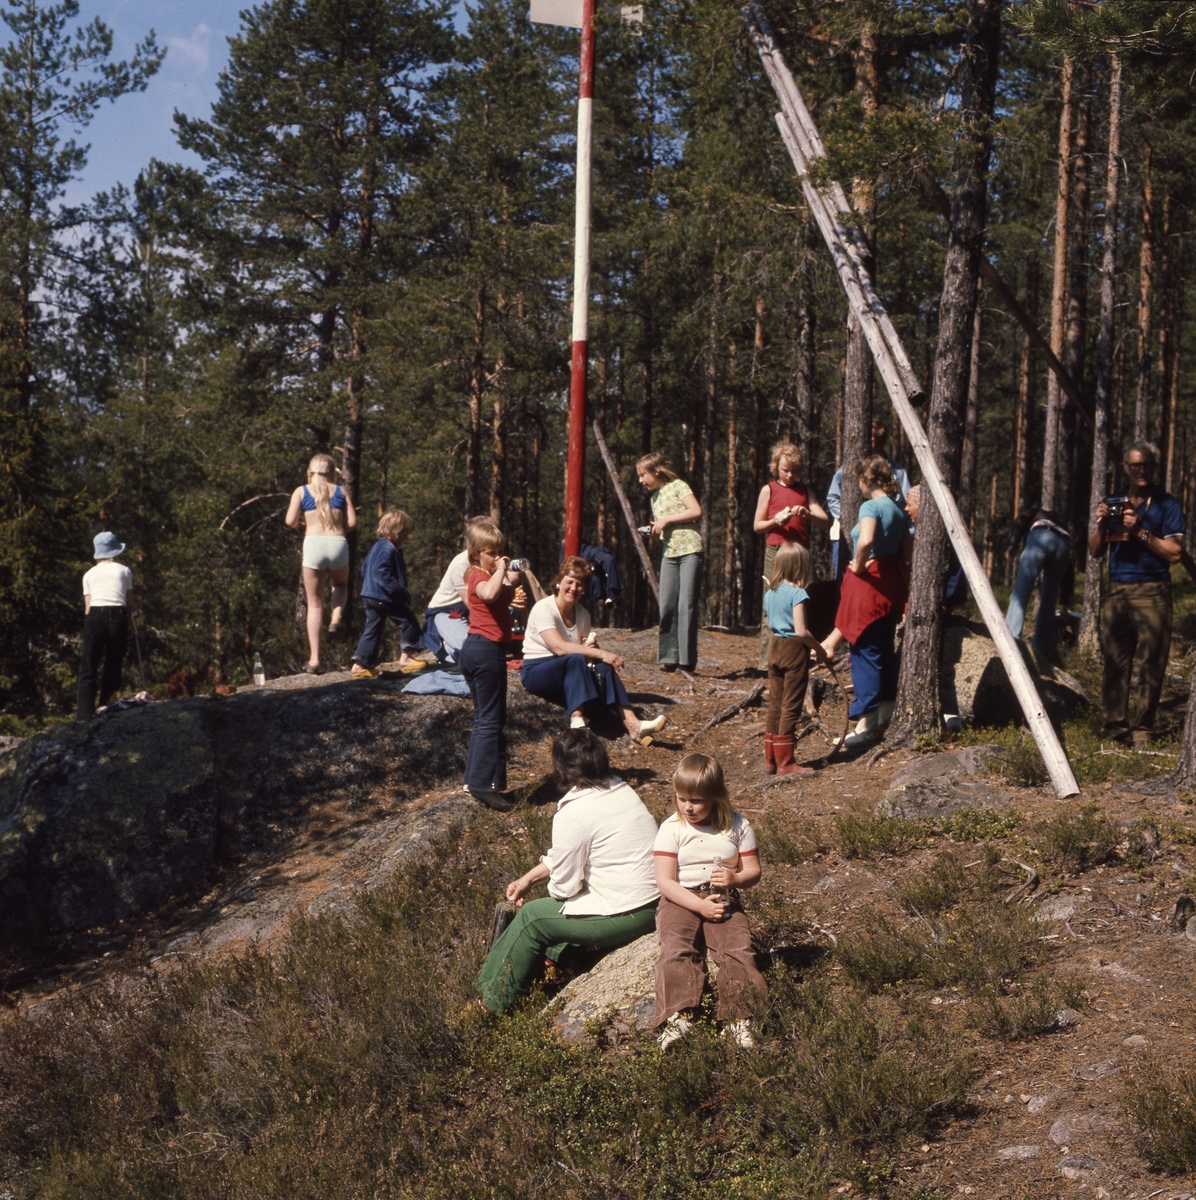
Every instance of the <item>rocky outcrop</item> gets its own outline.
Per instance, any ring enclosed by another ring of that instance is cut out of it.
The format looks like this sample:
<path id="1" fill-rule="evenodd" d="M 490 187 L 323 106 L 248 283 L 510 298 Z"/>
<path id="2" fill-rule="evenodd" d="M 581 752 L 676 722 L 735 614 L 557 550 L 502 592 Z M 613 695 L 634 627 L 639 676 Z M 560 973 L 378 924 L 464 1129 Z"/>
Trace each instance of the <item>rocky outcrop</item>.
<path id="1" fill-rule="evenodd" d="M 227 861 L 287 837 L 313 803 L 334 801 L 350 812 L 384 796 L 390 806 L 460 778 L 468 737 L 470 702 L 450 696 L 402 696 L 403 679 L 348 682 L 325 677 L 295 677 L 223 698 L 197 698 L 120 711 L 39 733 L 0 757 L 0 941 L 11 941 L 55 928 L 85 928 L 148 911 L 202 884 L 217 860 Z M 560 711 L 512 686 L 507 729 L 511 741 L 538 739 L 560 724 Z"/>
<path id="2" fill-rule="evenodd" d="M 955 619 L 944 623 L 941 657 L 942 708 L 982 726 L 995 726 L 1023 721 L 1022 712 L 994 643 L 987 635 L 984 625 Z M 1047 712 L 1054 720 L 1061 720 L 1072 716 L 1091 702 L 1083 687 L 1074 678 L 1041 657 L 1035 657 L 1025 643 L 1018 643 Z"/>
<path id="3" fill-rule="evenodd" d="M 564 1005 L 553 1021 L 554 1029 L 563 1040 L 570 1042 L 585 1039 L 594 1022 L 614 1021 L 626 1027 L 646 1031 L 652 1029 L 655 1003 L 655 964 L 659 955 L 658 936 L 653 932 L 609 953 L 590 971 L 573 979 L 558 995 L 557 1000 Z"/>
<path id="4" fill-rule="evenodd" d="M 896 773 L 876 809 L 878 815 L 903 817 L 908 819 L 946 817 L 961 808 L 989 808 L 1001 806 L 1001 798 L 988 783 L 974 777 L 983 772 L 1002 751 L 997 746 L 972 746 L 953 753 L 944 752 L 922 756 Z"/>

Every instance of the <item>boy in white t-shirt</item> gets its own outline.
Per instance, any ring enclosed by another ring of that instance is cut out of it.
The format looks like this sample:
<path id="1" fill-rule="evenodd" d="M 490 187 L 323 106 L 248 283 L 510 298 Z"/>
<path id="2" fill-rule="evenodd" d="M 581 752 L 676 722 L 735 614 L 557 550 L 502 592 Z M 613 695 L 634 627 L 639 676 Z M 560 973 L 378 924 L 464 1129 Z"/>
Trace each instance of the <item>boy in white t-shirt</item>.
<path id="1" fill-rule="evenodd" d="M 77 720 L 89 720 L 95 712 L 98 677 L 100 703 L 105 705 L 120 688 L 121 668 L 127 640 L 128 607 L 132 590 L 132 573 L 128 567 L 115 561 L 126 548 L 112 532 L 103 532 L 94 537 L 94 557 L 97 564 L 83 576 L 85 623 L 77 696 Z"/>

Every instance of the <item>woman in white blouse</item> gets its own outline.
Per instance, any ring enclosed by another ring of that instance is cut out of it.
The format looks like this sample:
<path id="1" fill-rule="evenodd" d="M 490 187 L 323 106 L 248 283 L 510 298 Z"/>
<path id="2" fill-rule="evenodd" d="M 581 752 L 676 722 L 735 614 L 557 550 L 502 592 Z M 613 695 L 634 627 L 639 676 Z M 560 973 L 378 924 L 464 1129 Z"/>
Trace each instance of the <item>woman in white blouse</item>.
<path id="1" fill-rule="evenodd" d="M 591 632 L 590 613 L 578 601 L 587 591 L 591 573 L 590 564 L 580 557 L 567 557 L 560 563 L 553 587 L 556 595 L 548 595 L 532 608 L 525 625 L 521 679 L 526 690 L 566 709 L 572 729 L 585 726 L 584 706 L 598 700 L 622 722 L 631 738 L 646 746 L 667 720 L 663 714 L 650 721 L 640 721 L 630 706 L 629 698 L 617 672 L 624 666 L 623 657 L 600 648 Z"/>
<path id="2" fill-rule="evenodd" d="M 505 896 L 519 908 L 514 921 L 493 946 L 474 985 L 484 1009 L 495 1016 L 506 1012 L 527 989 L 529 980 L 546 960 L 554 964 L 568 945 L 617 948 L 653 931 L 658 897 L 653 860 L 656 823 L 632 788 L 611 775 L 604 742 L 588 729 L 578 727 L 558 737 L 553 744 L 553 773 L 557 786 L 565 791 L 554 818 L 551 848 L 535 867 L 508 885 Z M 546 880 L 549 896 L 526 902 L 528 890 Z"/>

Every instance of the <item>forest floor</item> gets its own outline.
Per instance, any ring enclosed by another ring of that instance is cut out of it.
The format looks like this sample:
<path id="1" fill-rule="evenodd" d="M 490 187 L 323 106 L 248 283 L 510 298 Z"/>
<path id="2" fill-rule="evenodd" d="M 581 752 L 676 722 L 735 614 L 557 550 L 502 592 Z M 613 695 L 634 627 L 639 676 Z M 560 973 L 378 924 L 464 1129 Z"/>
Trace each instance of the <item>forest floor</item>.
<path id="1" fill-rule="evenodd" d="M 693 678 L 655 667 L 655 633 L 609 630 L 602 642 L 626 657 L 623 679 L 641 712 L 666 711 L 670 720 L 653 746 L 612 741 L 612 766 L 633 785 L 659 821 L 671 808 L 670 776 L 682 754 L 694 748 L 717 756 L 725 767 L 734 802 L 760 833 L 764 879 L 747 900 L 755 931 L 774 950 L 773 987 L 824 988 L 845 1013 L 862 1004 L 880 1028 L 915 1029 L 919 1047 L 959 1066 L 955 1092 L 887 1132 L 833 1146 L 809 1195 L 1187 1197 L 1196 1177 L 1158 1172 L 1196 1152 L 1196 1094 L 1174 1099 L 1166 1071 L 1196 1058 L 1196 944 L 1169 920 L 1179 895 L 1196 892 L 1196 813 L 1191 795 L 1142 785 L 1173 765 L 1185 687 L 1177 667 L 1166 702 L 1171 727 L 1151 756 L 1111 753 L 1096 740 L 1094 717 L 1064 726 L 1064 738 L 1084 788 L 1081 797 L 1058 801 L 1016 730 L 968 730 L 958 738 L 826 761 L 843 719 L 842 694 L 827 686 L 817 722 L 799 742 L 798 759 L 818 767 L 816 774 L 787 780 L 763 775 L 763 708 L 756 703 L 700 734 L 702 727 L 758 683 L 756 638 L 703 632 Z M 283 946 L 293 930 L 286 915 L 354 889 L 371 865 L 349 856 L 364 830 L 388 813 L 385 796 L 370 813 L 314 810 L 297 838 L 225 873 L 205 895 L 167 914 L 70 937 L 6 972 L 0 1022 L 51 1015 L 64 1003 L 132 971 L 156 972 L 200 950 L 235 957 L 251 943 Z M 903 820 L 876 813 L 894 778 L 934 756 L 994 743 L 1004 750 L 990 772 L 968 777 L 978 802 L 939 819 Z M 507 815 L 481 811 L 451 851 L 471 887 L 501 885 L 501 873 L 522 869 L 549 840 L 553 804 L 532 802 Z M 534 789 L 549 771 L 549 737 L 511 748 L 511 784 Z M 656 1053 L 648 1037 L 599 1037 L 592 1053 L 615 1057 Z M 446 801 L 457 788 L 427 790 L 407 813 Z M 1157 1110 L 1160 1095 L 1177 1108 L 1171 1128 Z M 528 1021 L 544 1002 L 539 991 L 524 1009 Z M 1036 886 L 1018 891 L 1027 874 L 1021 863 L 1037 872 Z M 496 890 L 475 898 L 480 912 L 498 896 Z"/>

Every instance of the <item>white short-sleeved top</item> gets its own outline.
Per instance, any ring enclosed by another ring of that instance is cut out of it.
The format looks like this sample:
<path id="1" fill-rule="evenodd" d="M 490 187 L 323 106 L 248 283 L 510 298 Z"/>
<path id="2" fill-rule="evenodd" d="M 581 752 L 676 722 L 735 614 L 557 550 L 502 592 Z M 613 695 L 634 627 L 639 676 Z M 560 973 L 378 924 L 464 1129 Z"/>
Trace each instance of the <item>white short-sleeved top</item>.
<path id="1" fill-rule="evenodd" d="M 127 607 L 127 596 L 133 585 L 132 571 L 128 567 L 113 560 L 102 560 L 84 574 L 82 582 L 83 595 L 89 597 L 91 606 L 115 607 Z"/>
<path id="2" fill-rule="evenodd" d="M 579 645 L 589 634 L 592 624 L 588 611 L 581 605 L 575 605 L 575 622 L 572 628 L 567 626 L 558 609 L 555 596 L 548 595 L 534 605 L 526 621 L 523 645 L 523 656 L 526 661 L 550 657 L 554 654 L 543 641 L 543 632 L 547 629 L 554 629 L 563 640 Z"/>
<path id="3" fill-rule="evenodd" d="M 459 591 L 465 591 L 465 579 L 468 568 L 468 554 L 463 551 L 452 559 L 440 583 L 436 592 L 428 603 L 427 608 L 446 608 L 463 605 Z"/>
<path id="4" fill-rule="evenodd" d="M 692 825 L 675 812 L 659 827 L 653 850 L 654 856 L 676 858 L 678 866 L 678 881 L 683 887 L 694 888 L 709 883 L 715 856 L 721 857 L 725 866 L 737 869 L 740 856 L 758 855 L 756 837 L 749 822 L 738 813 L 733 814 L 730 829 L 720 832 L 708 825 Z"/>

